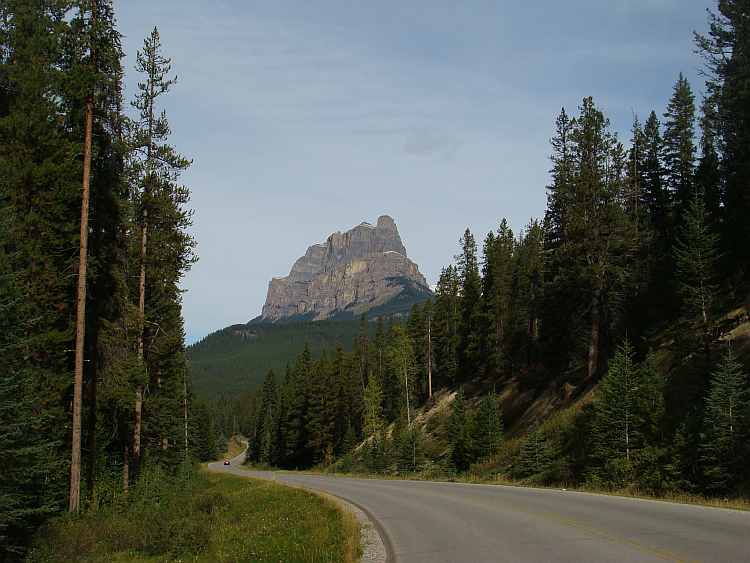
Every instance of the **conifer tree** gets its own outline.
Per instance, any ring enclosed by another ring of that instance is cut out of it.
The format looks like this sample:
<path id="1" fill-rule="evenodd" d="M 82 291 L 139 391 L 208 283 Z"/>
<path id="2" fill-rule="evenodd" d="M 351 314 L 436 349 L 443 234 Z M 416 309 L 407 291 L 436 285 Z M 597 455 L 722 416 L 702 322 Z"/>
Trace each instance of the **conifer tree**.
<path id="1" fill-rule="evenodd" d="M 714 98 L 703 98 L 700 108 L 701 112 L 699 123 L 701 132 L 700 143 L 701 154 L 695 172 L 695 189 L 697 193 L 703 200 L 710 215 L 716 219 L 721 218 L 722 208 L 722 203 L 724 195 L 718 141 L 718 114 Z"/>
<path id="2" fill-rule="evenodd" d="M 482 271 L 482 303 L 481 310 L 484 341 L 482 358 L 485 369 L 491 377 L 507 375 L 507 370 L 511 360 L 510 355 L 511 340 L 515 327 L 515 316 L 512 287 L 516 264 L 516 242 L 512 230 L 507 226 L 507 221 L 503 219 L 496 236 L 490 232 L 485 240 L 484 251 L 484 261 Z"/>
<path id="3" fill-rule="evenodd" d="M 458 376 L 458 356 L 459 338 L 458 329 L 460 321 L 459 282 L 456 269 L 451 265 L 442 270 L 437 286 L 434 319 L 436 348 L 435 352 L 437 372 L 443 381 L 456 383 Z"/>
<path id="4" fill-rule="evenodd" d="M 678 283 L 678 290 L 683 300 L 683 304 L 689 320 L 700 327 L 706 354 L 709 354 L 709 340 L 710 336 L 709 317 L 712 312 L 718 288 L 715 282 L 716 266 L 719 256 L 719 236 L 711 230 L 710 219 L 703 200 L 696 195 L 690 202 L 690 206 L 684 213 L 672 254 L 676 265 L 676 275 Z"/>
<path id="5" fill-rule="evenodd" d="M 517 255 L 515 273 L 513 282 L 517 323 L 517 338 L 520 361 L 527 373 L 531 371 L 540 334 L 540 308 L 542 301 L 541 293 L 544 281 L 544 259 L 543 254 L 544 228 L 538 220 L 532 220 L 521 234 L 517 246 Z"/>
<path id="6" fill-rule="evenodd" d="M 733 487 L 747 478 L 750 459 L 750 450 L 747 443 L 748 430 L 750 430 L 750 391 L 747 384 L 748 376 L 742 372 L 742 367 L 732 355 L 731 349 L 728 349 L 712 377 L 708 395 L 705 400 L 705 408 L 699 449 L 700 460 L 709 490 L 721 493 L 730 492 Z"/>
<path id="7" fill-rule="evenodd" d="M 260 412 L 260 423 L 258 431 L 258 443 L 257 447 L 258 455 L 258 461 L 272 465 L 276 462 L 276 452 L 273 450 L 277 440 L 276 436 L 279 401 L 276 375 L 272 368 L 267 373 L 262 389 Z"/>
<path id="8" fill-rule="evenodd" d="M 420 426 L 414 426 L 406 429 L 401 435 L 399 439 L 398 450 L 398 470 L 400 474 L 404 474 L 413 473 L 421 470 L 426 458 L 426 449 L 423 432 Z"/>
<path id="9" fill-rule="evenodd" d="M 671 192 L 678 217 L 687 206 L 694 195 L 695 145 L 694 141 L 695 133 L 695 108 L 694 97 L 689 84 L 681 72 L 674 87 L 674 91 L 664 115 L 665 119 L 663 140 L 664 144 L 665 177 L 667 185 Z"/>
<path id="10" fill-rule="evenodd" d="M 389 370 L 398 382 L 398 386 L 399 394 L 403 393 L 403 397 L 407 415 L 407 424 L 411 426 L 411 411 L 416 401 L 416 377 L 418 368 L 416 364 L 413 352 L 413 344 L 406 330 L 399 321 L 393 328 L 392 344 L 389 348 L 388 360 L 389 362 Z"/>
<path id="11" fill-rule="evenodd" d="M 750 223 L 747 219 L 750 215 L 750 91 L 747 86 L 750 75 L 750 65 L 748 61 L 750 50 L 750 36 L 747 32 L 750 21 L 750 9 L 747 0 L 720 0 L 717 4 L 718 12 L 709 12 L 710 31 L 707 37 L 696 35 L 696 43 L 707 65 L 709 77 L 707 83 L 709 95 L 716 104 L 716 124 L 717 142 L 721 158 L 721 167 L 724 178 L 723 191 L 723 212 L 724 218 L 722 235 L 724 247 L 732 259 L 733 271 L 746 273 L 750 262 L 750 254 L 747 250 L 750 239 Z"/>
<path id="12" fill-rule="evenodd" d="M 375 435 L 379 431 L 383 424 L 383 399 L 381 387 L 376 377 L 372 377 L 368 383 L 364 395 L 363 430 L 366 437 Z"/>
<path id="13" fill-rule="evenodd" d="M 666 408 L 664 393 L 666 386 L 666 377 L 659 370 L 653 350 L 649 350 L 640 372 L 639 390 L 642 400 L 642 411 L 641 415 L 643 427 L 641 431 L 643 438 L 644 446 L 660 447 L 664 441 L 664 419 Z"/>
<path id="14" fill-rule="evenodd" d="M 477 457 L 480 461 L 493 458 L 499 451 L 504 441 L 503 434 L 504 430 L 501 412 L 497 397 L 493 392 L 484 397 L 475 414 L 473 423 L 475 452 Z"/>
<path id="15" fill-rule="evenodd" d="M 481 281 L 476 243 L 471 231 L 467 228 L 460 241 L 461 253 L 455 257 L 457 264 L 461 294 L 460 305 L 459 344 L 457 357 L 458 361 L 459 376 L 462 381 L 478 375 L 481 363 L 482 336 L 481 331 Z"/>
<path id="16" fill-rule="evenodd" d="M 645 206 L 653 229 L 659 238 L 667 240 L 670 226 L 668 221 L 671 211 L 671 198 L 665 185 L 663 156 L 664 152 L 661 134 L 661 125 L 656 113 L 652 111 L 644 126 L 643 135 L 644 157 L 641 175 L 643 179 L 643 194 Z"/>
<path id="17" fill-rule="evenodd" d="M 24 318 L 22 311 L 23 293 L 18 284 L 20 277 L 12 265 L 18 261 L 0 245 L 0 475 L 0 559 L 6 561 L 21 560 L 25 549 L 35 529 L 56 510 L 55 488 L 46 486 L 60 470 L 60 463 L 50 453 L 56 445 L 47 438 L 41 430 L 45 420 L 41 398 L 35 391 L 34 373 L 24 358 L 33 343 L 25 334 L 33 320 Z M 6 240 L 10 234 L 7 217 L 0 217 L 0 240 Z"/>
<path id="18" fill-rule="evenodd" d="M 158 30 L 154 28 L 137 57 L 136 70 L 144 76 L 132 105 L 140 114 L 129 126 L 129 173 L 133 187 L 133 220 L 138 227 L 133 260 L 140 265 L 137 290 L 140 328 L 137 338 L 137 355 L 147 373 L 161 373 L 149 388 L 156 390 L 160 396 L 151 396 L 152 407 L 170 409 L 178 397 L 166 381 L 175 378 L 176 365 L 166 365 L 182 355 L 182 322 L 180 317 L 178 280 L 196 260 L 193 253 L 194 241 L 186 232 L 191 213 L 182 207 L 189 202 L 189 190 L 174 184 L 181 172 L 188 167 L 189 161 L 177 154 L 167 141 L 170 131 L 165 112 L 158 113 L 157 104 L 161 95 L 166 94 L 177 79 L 166 76 L 171 72 L 170 60 L 162 55 Z M 134 418 L 133 456 L 137 465 L 141 455 L 141 426 L 143 403 L 143 389 L 149 381 L 140 381 L 134 392 Z M 164 427 L 157 429 L 152 426 L 153 440 L 163 445 L 172 429 Z M 153 349 L 162 353 L 149 353 Z"/>
<path id="19" fill-rule="evenodd" d="M 553 141 L 553 147 L 564 146 L 565 156 L 558 154 L 562 149 L 557 149 L 552 161 L 563 163 L 553 169 L 553 183 L 549 188 L 546 222 L 546 247 L 549 258 L 546 317 L 549 321 L 548 341 L 554 342 L 559 356 L 570 355 L 573 361 L 587 349 L 587 372 L 590 377 L 597 371 L 604 319 L 617 312 L 626 292 L 626 282 L 630 275 L 633 253 L 637 243 L 634 226 L 625 209 L 626 195 L 625 161 L 622 146 L 608 129 L 610 123 L 595 106 L 591 98 L 585 98 L 580 109 L 580 117 L 562 127 L 563 115 L 558 119 L 558 129 L 564 128 Z"/>
<path id="20" fill-rule="evenodd" d="M 638 395 L 639 389 L 633 358 L 633 350 L 630 342 L 626 340 L 617 347 L 606 374 L 601 383 L 602 394 L 596 404 L 596 416 L 594 425 L 595 443 L 595 454 L 603 464 L 613 460 L 623 458 L 630 460 L 634 450 L 639 447 L 640 441 L 639 425 L 640 403 Z"/>
<path id="21" fill-rule="evenodd" d="M 456 470 L 461 471 L 465 470 L 468 466 L 470 462 L 470 438 L 469 423 L 464 392 L 461 388 L 457 393 L 452 408 L 452 412 L 449 427 L 449 440 L 451 447 L 450 459 L 452 465 Z"/>
<path id="22" fill-rule="evenodd" d="M 551 463 L 551 453 L 547 441 L 543 435 L 538 422 L 535 421 L 527 434 L 521 441 L 519 445 L 518 460 L 518 472 L 523 477 L 530 477 L 542 473 L 548 468 Z"/>
<path id="23" fill-rule="evenodd" d="M 0 213 L 5 221 L 0 239 L 0 251 L 11 264 L 4 274 L 12 278 L 12 284 L 24 290 L 24 299 L 14 303 L 12 290 L 0 292 L 0 299 L 9 299 L 14 313 L 21 322 L 12 334 L 24 348 L 22 365 L 2 362 L 4 369 L 12 368 L 20 378 L 33 373 L 39 418 L 37 430 L 53 447 L 49 449 L 55 460 L 70 459 L 71 451 L 66 429 L 70 423 L 63 398 L 72 382 L 67 352 L 73 348 L 74 306 L 76 285 L 69 272 L 74 271 L 79 230 L 76 218 L 80 216 L 81 169 L 79 156 L 82 152 L 81 137 L 71 134 L 64 118 L 69 97 L 64 95 L 65 71 L 61 64 L 63 57 L 63 37 L 70 35 L 70 23 L 67 19 L 67 3 L 55 1 L 31 3 L 24 0 L 9 0 L 0 4 Z M 58 479 L 51 479 L 46 487 L 54 498 L 68 487 Z M 7 385 L 20 384 L 14 377 Z M 9 469 L 9 485 L 14 482 Z M 8 549 L 16 545 L 9 540 Z"/>

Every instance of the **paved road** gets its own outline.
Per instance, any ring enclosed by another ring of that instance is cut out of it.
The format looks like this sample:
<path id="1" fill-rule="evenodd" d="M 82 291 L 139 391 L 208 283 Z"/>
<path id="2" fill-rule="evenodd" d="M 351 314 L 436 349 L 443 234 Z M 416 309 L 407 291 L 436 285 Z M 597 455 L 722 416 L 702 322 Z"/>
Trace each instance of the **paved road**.
<path id="1" fill-rule="evenodd" d="M 389 562 L 568 562 L 604 561 L 608 563 L 641 561 L 724 562 L 750 561 L 750 513 L 745 512 L 575 492 L 502 486 L 332 477 L 270 472 L 247 471 L 235 466 L 243 461 L 243 453 L 226 466 L 220 463 L 208 464 L 213 469 L 277 481 L 326 492 L 359 506 L 370 516 L 384 541 Z"/>

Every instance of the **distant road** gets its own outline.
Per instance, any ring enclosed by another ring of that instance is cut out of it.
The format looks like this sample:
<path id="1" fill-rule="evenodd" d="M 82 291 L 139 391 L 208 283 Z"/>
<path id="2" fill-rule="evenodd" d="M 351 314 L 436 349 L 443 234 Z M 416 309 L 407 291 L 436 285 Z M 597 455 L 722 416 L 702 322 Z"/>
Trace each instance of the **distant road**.
<path id="1" fill-rule="evenodd" d="M 243 453 L 225 467 L 221 462 L 209 464 L 210 469 L 277 481 L 328 493 L 346 500 L 362 508 L 376 525 L 386 546 L 389 562 L 466 562 L 651 562 L 735 562 L 750 561 L 750 512 L 728 510 L 576 492 L 490 485 L 386 480 L 305 475 L 290 473 L 249 471 L 236 467 L 245 458 Z"/>

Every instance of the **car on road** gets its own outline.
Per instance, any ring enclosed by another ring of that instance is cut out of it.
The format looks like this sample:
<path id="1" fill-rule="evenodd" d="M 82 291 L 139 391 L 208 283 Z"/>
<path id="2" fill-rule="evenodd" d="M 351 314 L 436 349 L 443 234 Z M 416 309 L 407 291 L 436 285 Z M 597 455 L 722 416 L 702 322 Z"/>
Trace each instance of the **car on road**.
<path id="1" fill-rule="evenodd" d="M 224 461 L 224 465 L 230 465 L 230 461 L 226 460 L 228 461 Z"/>

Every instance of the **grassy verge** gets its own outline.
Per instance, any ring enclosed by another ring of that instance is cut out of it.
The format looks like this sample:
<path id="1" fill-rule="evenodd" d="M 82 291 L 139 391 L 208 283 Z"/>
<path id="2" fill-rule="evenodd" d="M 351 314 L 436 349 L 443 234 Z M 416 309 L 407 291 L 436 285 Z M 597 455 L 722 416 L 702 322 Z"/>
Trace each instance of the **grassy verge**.
<path id="1" fill-rule="evenodd" d="M 132 500 L 118 510 L 108 507 L 79 518 L 63 518 L 42 530 L 28 559 L 28 563 L 47 562 L 157 562 L 188 561 L 197 563 L 246 561 L 287 562 L 354 562 L 360 554 L 358 525 L 353 516 L 343 511 L 331 501 L 302 490 L 282 486 L 276 483 L 249 479 L 202 470 L 190 483 L 170 487 L 140 501 Z"/>
<path id="2" fill-rule="evenodd" d="M 222 455 L 220 461 L 231 459 L 237 456 L 241 453 L 246 450 L 246 445 L 241 442 L 246 438 L 239 436 L 233 436 L 228 442 L 228 451 Z"/>

